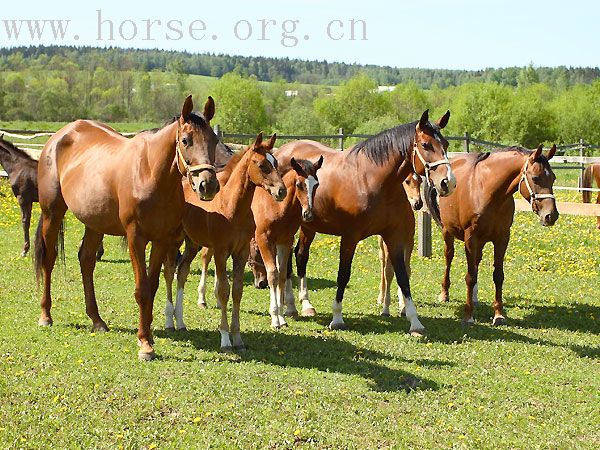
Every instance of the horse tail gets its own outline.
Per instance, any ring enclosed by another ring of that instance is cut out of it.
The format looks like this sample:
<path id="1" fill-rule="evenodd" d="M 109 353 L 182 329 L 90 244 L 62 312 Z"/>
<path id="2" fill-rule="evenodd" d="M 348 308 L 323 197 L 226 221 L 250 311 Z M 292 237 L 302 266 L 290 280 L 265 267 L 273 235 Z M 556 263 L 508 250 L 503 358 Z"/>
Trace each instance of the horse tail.
<path id="1" fill-rule="evenodd" d="M 593 173 L 594 165 L 588 165 L 585 170 L 582 177 L 582 188 L 592 188 Z M 582 193 L 583 203 L 591 203 L 591 191 L 585 190 Z"/>
<path id="2" fill-rule="evenodd" d="M 39 283 L 41 275 L 43 261 L 45 257 L 46 251 L 45 243 L 42 236 L 43 217 L 41 215 L 40 217 L 36 231 L 35 236 L 33 259 L 36 281 L 39 288 Z"/>
<path id="3" fill-rule="evenodd" d="M 46 244 L 42 235 L 43 223 L 43 216 L 40 217 L 35 235 L 34 250 L 33 254 L 34 262 L 34 268 L 36 279 L 38 286 L 42 273 L 43 262 L 47 251 Z M 64 219 L 60 225 L 57 242 L 57 251 L 63 265 L 65 265 L 64 235 Z"/>
<path id="4" fill-rule="evenodd" d="M 438 226 L 442 229 L 441 214 L 439 208 L 439 204 L 435 187 L 426 180 L 425 182 L 424 191 L 425 202 L 426 202 L 429 212 Z"/>

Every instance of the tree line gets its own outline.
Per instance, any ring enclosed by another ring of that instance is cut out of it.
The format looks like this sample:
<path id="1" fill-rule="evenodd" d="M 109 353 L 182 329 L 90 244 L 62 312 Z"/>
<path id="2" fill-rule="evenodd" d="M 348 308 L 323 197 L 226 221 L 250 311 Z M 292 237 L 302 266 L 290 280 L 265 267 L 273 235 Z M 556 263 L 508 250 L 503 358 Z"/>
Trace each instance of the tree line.
<path id="1" fill-rule="evenodd" d="M 435 84 L 424 90 L 415 80 L 395 84 L 394 91 L 378 92 L 379 81 L 366 71 L 358 73 L 336 86 L 310 85 L 289 82 L 281 78 L 267 84 L 235 67 L 217 80 L 191 76 L 182 64 L 174 62 L 168 64 L 165 70 L 141 70 L 108 64 L 83 67 L 79 64 L 85 55 L 74 56 L 72 60 L 68 55 L 28 55 L 18 52 L 0 56 L 0 120 L 20 120 L 65 122 L 80 118 L 90 118 L 108 122 L 149 122 L 160 125 L 179 111 L 183 99 L 191 91 L 200 102 L 211 94 L 217 102 L 217 114 L 214 121 L 226 132 L 235 133 L 277 132 L 281 134 L 334 134 L 341 126 L 346 133 L 371 134 L 398 124 L 416 120 L 425 109 L 431 109 L 431 116 L 439 116 L 450 108 L 452 115 L 446 134 L 461 135 L 467 132 L 480 139 L 532 147 L 541 142 L 574 143 L 581 138 L 590 143 L 600 144 L 600 79 L 589 83 L 551 83 L 543 81 L 539 68 L 527 67 L 518 70 L 516 85 L 493 81 L 471 81 L 455 86 L 441 87 Z M 103 58 L 108 58 L 113 53 L 107 52 Z"/>

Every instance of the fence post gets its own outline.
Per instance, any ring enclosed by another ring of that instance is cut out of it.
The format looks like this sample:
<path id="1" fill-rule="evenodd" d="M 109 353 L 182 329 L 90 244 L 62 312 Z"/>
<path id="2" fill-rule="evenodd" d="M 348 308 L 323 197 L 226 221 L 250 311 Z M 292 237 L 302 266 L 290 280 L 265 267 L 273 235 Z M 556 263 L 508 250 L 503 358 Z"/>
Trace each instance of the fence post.
<path id="1" fill-rule="evenodd" d="M 582 137 L 579 142 L 580 144 L 579 154 L 582 159 L 584 156 L 584 147 L 585 143 Z M 583 177 L 585 169 L 585 165 L 582 161 L 580 164 L 580 176 L 581 184 L 582 186 Z"/>
<path id="2" fill-rule="evenodd" d="M 343 128 L 340 127 L 339 130 L 338 135 L 339 133 L 339 146 L 340 150 L 344 151 L 344 135 Z"/>
<path id="3" fill-rule="evenodd" d="M 421 257 L 432 257 L 432 232 L 431 215 L 427 212 L 423 211 L 419 211 L 418 216 L 418 255 Z"/>
<path id="4" fill-rule="evenodd" d="M 469 153 L 470 149 L 470 136 L 468 132 L 465 132 L 465 137 L 464 148 L 467 153 Z"/>

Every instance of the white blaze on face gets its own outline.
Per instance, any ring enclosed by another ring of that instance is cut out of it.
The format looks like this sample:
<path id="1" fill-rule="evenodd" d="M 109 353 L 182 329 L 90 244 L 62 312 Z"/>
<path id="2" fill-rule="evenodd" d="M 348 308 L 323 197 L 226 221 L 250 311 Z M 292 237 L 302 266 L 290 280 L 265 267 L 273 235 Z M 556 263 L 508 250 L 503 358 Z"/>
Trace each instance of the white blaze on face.
<path id="1" fill-rule="evenodd" d="M 306 189 L 307 187 L 308 205 L 308 210 L 312 212 L 313 206 L 313 196 L 315 188 L 319 185 L 319 183 L 314 176 L 311 175 L 305 179 Z"/>

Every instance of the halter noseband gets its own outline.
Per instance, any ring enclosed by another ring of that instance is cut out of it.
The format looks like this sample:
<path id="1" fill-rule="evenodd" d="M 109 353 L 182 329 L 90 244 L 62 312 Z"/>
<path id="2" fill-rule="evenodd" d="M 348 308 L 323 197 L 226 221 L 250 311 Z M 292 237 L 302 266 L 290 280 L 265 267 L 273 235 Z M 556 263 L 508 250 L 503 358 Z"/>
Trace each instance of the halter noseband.
<path id="1" fill-rule="evenodd" d="M 414 141 L 413 150 L 412 161 L 414 173 L 418 175 L 416 171 L 415 162 L 415 153 L 423 165 L 425 170 L 425 175 L 427 182 L 431 182 L 430 174 L 430 170 L 440 165 L 447 165 L 448 170 L 451 170 L 451 165 L 445 152 L 443 154 L 443 158 L 434 162 L 430 163 L 426 161 L 420 152 L 416 140 Z"/>
<path id="2" fill-rule="evenodd" d="M 187 176 L 189 183 L 193 188 L 192 177 L 198 174 L 203 171 L 210 171 L 216 174 L 216 169 L 214 165 L 206 163 L 194 165 L 189 165 L 183 156 L 180 145 L 179 132 L 179 128 L 178 126 L 176 136 L 176 150 L 177 156 L 176 161 L 178 170 L 183 176 Z M 183 166 L 183 171 L 181 167 L 181 166 Z"/>
<path id="3" fill-rule="evenodd" d="M 525 185 L 529 193 L 530 197 L 529 201 L 533 210 L 533 201 L 538 200 L 550 198 L 555 199 L 555 197 L 553 194 L 535 193 L 531 187 L 527 177 L 527 169 L 529 161 L 529 157 L 527 157 L 522 172 L 521 178 L 519 182 L 518 188 L 520 192 L 522 182 L 525 182 Z"/>

